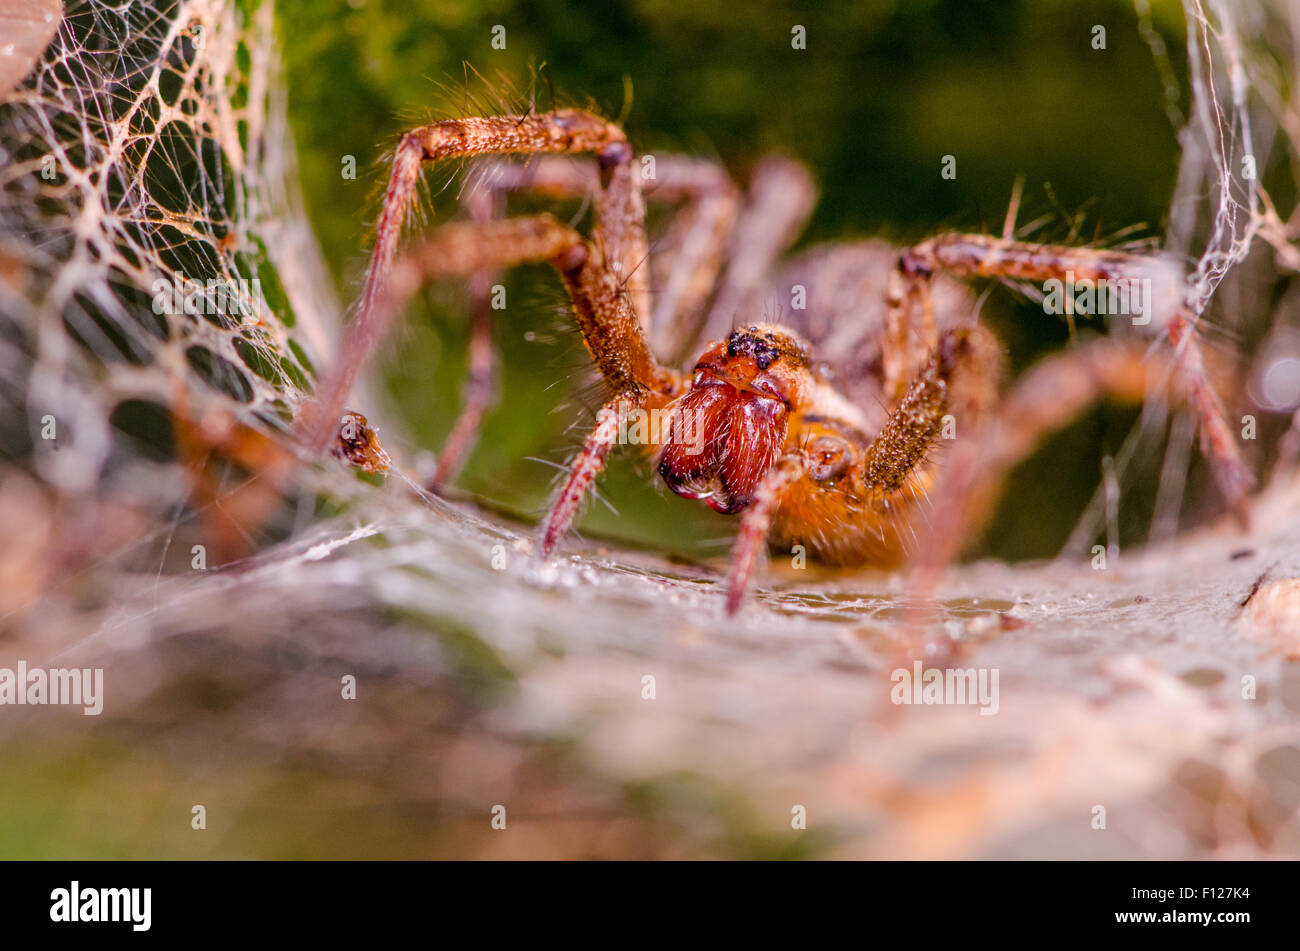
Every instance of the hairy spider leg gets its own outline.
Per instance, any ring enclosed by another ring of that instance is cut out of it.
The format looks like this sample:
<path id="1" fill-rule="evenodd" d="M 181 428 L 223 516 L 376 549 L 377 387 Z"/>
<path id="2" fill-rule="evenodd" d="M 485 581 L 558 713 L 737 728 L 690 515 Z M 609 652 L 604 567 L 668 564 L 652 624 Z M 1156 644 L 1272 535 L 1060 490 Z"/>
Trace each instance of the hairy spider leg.
<path id="1" fill-rule="evenodd" d="M 743 195 L 722 166 L 714 161 L 663 155 L 658 161 L 654 186 L 647 190 L 647 198 L 662 202 L 685 201 L 656 249 L 656 291 L 651 323 L 656 351 L 675 366 L 688 359 L 707 314 L 706 308 L 716 289 L 734 237 L 743 200 Z"/>
<path id="2" fill-rule="evenodd" d="M 1151 284 L 1145 311 L 1137 317 L 1168 336 L 1198 424 L 1201 446 L 1227 503 L 1244 525 L 1248 520 L 1247 496 L 1255 481 L 1226 422 L 1223 406 L 1207 375 L 1194 319 L 1182 304 L 1179 272 L 1167 258 L 1116 251 L 1030 243 L 983 235 L 946 234 L 917 245 L 901 255 L 892 275 L 889 294 L 889 335 L 898 349 L 886 355 L 886 375 L 904 371 L 910 333 L 909 304 L 917 299 L 927 308 L 929 277 L 938 269 L 965 278 L 992 277 L 1026 281 L 1072 281 L 1106 287 L 1145 278 Z M 932 313 L 924 321 L 924 334 L 931 333 Z"/>
<path id="3" fill-rule="evenodd" d="M 543 521 L 539 537 L 539 553 L 544 558 L 550 557 L 577 517 L 587 493 L 602 470 L 608 453 L 617 442 L 619 433 L 619 413 L 627 404 L 624 396 L 616 396 L 605 404 L 598 413 L 596 423 L 585 439 L 582 447 L 567 465 L 565 477 L 553 498 L 546 516 Z"/>
<path id="4" fill-rule="evenodd" d="M 809 460 L 801 453 L 792 453 L 780 458 L 765 475 L 755 491 L 753 500 L 742 514 L 740 528 L 733 546 L 727 585 L 725 609 L 728 615 L 735 615 L 739 610 L 753 574 L 766 549 L 768 535 L 774 513 L 782 498 L 807 472 Z"/>
<path id="5" fill-rule="evenodd" d="M 638 403 L 649 393 L 670 393 L 678 386 L 678 375 L 662 367 L 654 356 L 620 279 L 606 264 L 601 246 L 548 214 L 486 222 L 457 222 L 442 226 L 394 264 L 388 286 L 374 308 L 379 323 L 384 327 L 419 288 L 429 280 L 468 274 L 478 270 L 503 268 L 523 263 L 548 262 L 559 272 L 570 298 L 577 323 L 588 350 L 611 391 Z"/>
<path id="6" fill-rule="evenodd" d="M 619 126 L 585 110 L 567 109 L 519 116 L 477 117 L 439 121 L 405 133 L 394 157 L 365 283 L 353 318 L 348 327 L 338 364 L 313 407 L 304 414 L 303 426 L 307 448 L 320 452 L 334 435 L 340 413 L 357 373 L 386 333 L 393 312 L 381 313 L 379 303 L 385 294 L 404 225 L 415 195 L 423 163 L 475 155 L 549 152 L 594 153 L 602 171 L 591 244 L 600 250 L 599 257 L 631 302 L 632 315 L 649 315 L 649 278 L 640 173 L 633 168 L 633 150 Z"/>

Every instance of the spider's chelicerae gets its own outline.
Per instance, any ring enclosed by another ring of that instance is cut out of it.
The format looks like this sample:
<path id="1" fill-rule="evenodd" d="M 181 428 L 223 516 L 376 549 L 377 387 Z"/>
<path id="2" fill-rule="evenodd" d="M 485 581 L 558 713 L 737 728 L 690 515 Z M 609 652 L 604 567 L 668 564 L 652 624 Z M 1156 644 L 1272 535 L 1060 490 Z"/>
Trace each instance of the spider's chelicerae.
<path id="1" fill-rule="evenodd" d="M 487 401 L 492 361 L 485 294 L 495 271 L 527 261 L 553 264 L 569 296 L 578 328 L 608 390 L 608 402 L 571 464 L 541 529 L 540 554 L 549 557 L 568 531 L 631 410 L 658 413 L 672 423 L 648 430 L 659 473 L 673 492 L 741 518 L 730 567 L 727 608 L 736 611 L 765 546 L 804 546 L 810 556 L 832 564 L 893 566 L 914 550 L 932 567 L 946 564 L 987 508 L 1001 477 L 1043 437 L 1103 394 L 1137 401 L 1165 384 L 1196 413 L 1201 447 L 1228 502 L 1243 518 L 1251 480 L 1202 363 L 1195 318 L 1183 305 L 1181 270 L 1164 256 L 1022 242 L 1013 239 L 1013 213 L 1001 237 L 946 233 L 901 252 L 877 241 L 825 245 L 781 261 L 814 204 L 814 190 L 803 167 L 781 158 L 760 162 L 743 194 L 715 162 L 658 155 L 652 182 L 619 125 L 586 110 L 560 109 L 548 113 L 445 120 L 405 134 L 394 157 L 366 281 L 337 369 L 307 423 L 309 443 L 322 450 L 333 437 L 355 375 L 404 304 L 426 281 L 457 276 L 470 278 L 474 303 L 469 402 L 440 460 L 437 483 L 452 475 Z M 1004 394 L 1002 352 L 961 279 L 992 277 L 1029 282 L 1065 279 L 1080 282 L 1151 281 L 1145 309 L 1134 322 L 1169 345 L 1153 347 L 1131 335 L 1078 344 L 1037 364 Z M 539 153 L 549 154 L 523 166 L 500 161 L 469 196 L 468 220 L 443 225 L 411 250 L 398 254 L 399 240 L 425 163 L 446 159 Z M 522 189 L 558 196 L 593 196 L 594 220 L 589 237 L 549 215 L 500 218 L 504 194 Z M 662 253 L 651 255 L 644 226 L 645 197 L 680 204 Z M 780 325 L 755 319 L 774 295 L 789 303 Z M 940 441 L 956 436 L 942 468 L 935 461 Z M 696 360 L 682 361 L 702 341 Z"/>

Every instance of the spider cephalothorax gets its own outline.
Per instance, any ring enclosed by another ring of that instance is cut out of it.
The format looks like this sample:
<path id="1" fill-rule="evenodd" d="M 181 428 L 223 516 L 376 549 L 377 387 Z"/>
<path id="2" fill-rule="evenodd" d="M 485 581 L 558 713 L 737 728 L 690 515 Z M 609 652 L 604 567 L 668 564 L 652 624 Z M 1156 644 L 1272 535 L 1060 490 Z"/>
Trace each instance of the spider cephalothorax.
<path id="1" fill-rule="evenodd" d="M 486 293 L 495 270 L 530 261 L 551 263 L 570 296 L 577 326 L 610 397 L 569 469 L 542 528 L 539 553 L 548 557 L 566 533 L 620 433 L 620 415 L 628 409 L 668 412 L 673 422 L 646 446 L 658 455 L 658 471 L 674 493 L 740 517 L 727 604 L 735 611 L 764 546 L 800 546 L 829 563 L 892 565 L 917 548 L 933 566 L 951 558 L 985 510 L 1002 475 L 1049 433 L 1103 393 L 1140 401 L 1162 380 L 1196 413 L 1202 447 L 1228 503 L 1244 518 L 1251 477 L 1202 364 L 1195 319 L 1176 298 L 1132 323 L 1175 344 L 1152 356 L 1142 341 L 1101 338 L 1050 357 L 1002 394 L 1002 351 L 990 332 L 976 322 L 974 300 L 953 277 L 1107 281 L 1177 270 L 1167 257 L 1017 242 L 1011 214 L 1002 236 L 945 234 L 901 252 L 875 241 L 823 246 L 777 268 L 812 207 L 814 191 L 802 166 L 776 158 L 758 164 L 746 195 L 713 163 L 661 155 L 648 197 L 680 206 L 662 252 L 650 254 L 640 165 L 619 126 L 586 111 L 566 109 L 549 113 L 447 120 L 409 131 L 397 147 L 365 286 L 338 369 L 306 423 L 308 440 L 315 449 L 338 437 L 339 414 L 356 372 L 408 298 L 427 280 L 457 275 L 470 278 L 473 321 L 470 400 L 439 465 L 439 482 L 453 471 L 489 398 L 492 365 Z M 424 162 L 458 157 L 552 153 L 525 167 L 496 162 L 468 197 L 469 220 L 446 225 L 401 257 L 397 245 Z M 548 215 L 498 219 L 501 195 L 522 190 L 594 199 L 590 238 Z M 770 294 L 796 300 L 783 324 L 751 324 L 733 330 L 734 315 L 757 312 Z M 696 339 L 711 340 L 687 373 L 670 365 Z M 936 452 L 950 440 L 953 453 L 941 469 Z"/>

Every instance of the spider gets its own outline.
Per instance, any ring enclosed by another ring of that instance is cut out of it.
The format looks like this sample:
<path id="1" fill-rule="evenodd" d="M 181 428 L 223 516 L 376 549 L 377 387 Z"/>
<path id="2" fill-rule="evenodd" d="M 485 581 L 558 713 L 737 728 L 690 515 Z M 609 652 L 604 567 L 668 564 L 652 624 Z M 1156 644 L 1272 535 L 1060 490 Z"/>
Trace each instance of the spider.
<path id="1" fill-rule="evenodd" d="M 803 545 L 809 556 L 832 565 L 898 566 L 913 551 L 932 569 L 946 565 L 988 508 L 1002 476 L 1043 437 L 1104 395 L 1138 402 L 1166 383 L 1196 414 L 1200 443 L 1227 503 L 1243 519 L 1252 482 L 1202 361 L 1194 316 L 1181 303 L 1181 272 L 1166 257 L 1014 240 L 1014 199 L 1002 235 L 943 234 L 901 251 L 878 241 L 831 244 L 782 260 L 815 204 L 815 191 L 803 166 L 780 157 L 762 160 L 743 193 L 717 163 L 673 156 L 657 156 L 652 188 L 621 126 L 587 110 L 570 109 L 438 121 L 406 133 L 395 150 L 367 276 L 336 368 L 304 422 L 307 444 L 318 452 L 337 439 L 340 414 L 357 373 L 407 301 L 429 280 L 468 277 L 474 302 L 469 401 L 440 462 L 437 484 L 450 476 L 488 400 L 492 365 L 489 319 L 482 297 L 494 271 L 527 262 L 550 262 L 567 291 L 578 328 L 609 396 L 569 467 L 540 529 L 539 555 L 554 554 L 632 413 L 658 412 L 671 422 L 645 441 L 668 488 L 740 520 L 729 568 L 726 611 L 736 612 L 764 551 Z M 1171 346 L 1159 347 L 1112 334 L 1044 358 L 1005 392 L 1003 350 L 981 323 L 967 280 L 985 278 L 1042 283 L 1071 275 L 1075 281 L 1155 280 L 1141 323 Z M 524 167 L 500 158 L 471 197 L 468 219 L 442 225 L 410 251 L 398 252 L 402 232 L 425 162 L 511 155 L 534 156 Z M 549 214 L 504 219 L 498 215 L 507 192 L 526 189 L 551 196 L 592 196 L 595 218 L 588 237 Z M 646 197 L 679 205 L 664 252 L 651 256 L 644 226 Z M 780 324 L 754 319 L 773 292 L 792 302 Z M 951 438 L 951 455 L 940 467 L 937 450 Z"/>

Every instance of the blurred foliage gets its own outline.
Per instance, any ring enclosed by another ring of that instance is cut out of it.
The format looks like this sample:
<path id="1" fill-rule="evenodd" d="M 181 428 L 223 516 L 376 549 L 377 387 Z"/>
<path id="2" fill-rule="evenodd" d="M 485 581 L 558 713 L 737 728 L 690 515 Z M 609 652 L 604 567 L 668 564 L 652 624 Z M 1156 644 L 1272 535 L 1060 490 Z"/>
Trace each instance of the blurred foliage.
<path id="1" fill-rule="evenodd" d="M 739 178 L 764 151 L 782 151 L 807 162 L 821 186 L 821 203 L 801 243 L 881 234 L 905 243 L 945 228 L 998 230 L 1017 175 L 1027 181 L 1020 223 L 1050 215 L 1040 239 L 1101 240 L 1138 224 L 1140 236 L 1159 236 L 1179 155 L 1157 68 L 1140 35 L 1131 0 L 880 0 L 807 6 L 776 0 L 735 5 L 640 0 L 614 5 L 496 0 L 285 0 L 278 5 L 293 123 L 310 214 L 346 300 L 356 296 L 386 173 L 384 155 L 405 127 L 436 116 L 461 114 L 486 100 L 516 107 L 574 102 L 620 116 L 641 152 L 678 150 L 721 158 Z M 582 385 L 588 360 L 563 314 L 562 293 L 546 268 L 514 271 L 508 282 L 510 306 L 496 331 L 504 357 L 500 405 L 489 417 L 460 487 L 529 514 L 543 508 L 556 472 L 530 456 L 561 462 L 580 439 L 578 404 L 595 399 Z M 1010 558 L 1056 553 L 1098 484 L 1102 455 L 1117 451 L 1136 415 L 1130 408 L 1106 407 L 1063 432 L 1016 477 L 989 539 L 991 550 Z M 415 308 L 387 359 L 387 380 L 409 428 L 410 443 L 389 432 L 387 440 L 405 456 L 440 446 L 460 405 L 466 358 L 467 323 L 459 287 L 431 291 L 432 306 Z M 601 490 L 621 515 L 595 505 L 581 524 L 590 529 L 697 555 L 724 550 L 732 523 L 666 493 L 645 467 L 614 462 Z M 1018 367 L 1068 339 L 1066 328 L 998 288 L 985 309 Z M 1182 12 L 1175 0 L 1152 4 L 1178 75 L 1183 71 Z M 451 169 L 429 175 L 435 199 L 422 223 L 455 214 Z M 1125 539 L 1142 536 L 1150 514 L 1140 488 L 1125 504 Z M 939 178 L 944 154 L 957 156 L 957 180 Z M 807 28 L 807 50 L 791 49 L 794 24 Z M 506 27 L 506 50 L 491 49 L 492 27 Z M 340 175 L 347 155 L 357 159 L 357 180 Z M 1106 27 L 1106 49 L 1092 48 L 1095 25 Z"/>

